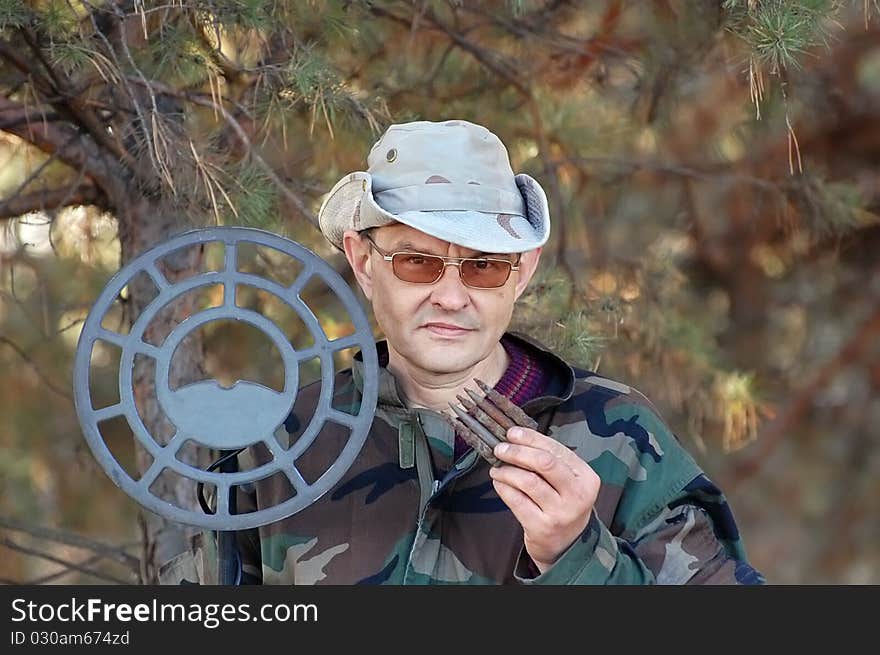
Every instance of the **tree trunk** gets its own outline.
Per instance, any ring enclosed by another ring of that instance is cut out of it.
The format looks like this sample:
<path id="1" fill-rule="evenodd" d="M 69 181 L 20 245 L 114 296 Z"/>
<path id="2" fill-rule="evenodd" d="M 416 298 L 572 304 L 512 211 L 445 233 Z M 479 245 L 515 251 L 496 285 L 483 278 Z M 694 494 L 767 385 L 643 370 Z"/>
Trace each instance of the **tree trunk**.
<path id="1" fill-rule="evenodd" d="M 181 217 L 158 207 L 144 198 L 121 206 L 118 213 L 122 266 L 127 264 L 146 250 L 184 230 L 186 226 Z M 188 540 L 197 529 L 174 522 L 142 509 L 140 517 L 143 540 L 142 565 L 142 580 L 144 584 L 158 584 L 158 566 L 187 549 Z M 153 359 L 137 357 L 133 372 L 134 399 L 147 430 L 161 445 L 174 434 L 174 429 L 159 405 L 156 395 L 155 365 Z M 203 344 L 199 332 L 193 332 L 181 342 L 172 360 L 169 383 L 172 389 L 205 378 Z M 197 499 L 195 481 L 177 476 L 166 478 L 161 475 L 151 487 L 152 493 L 185 509 L 200 511 Z M 160 344 L 172 329 L 194 312 L 191 300 L 172 303 L 168 311 L 159 312 L 153 319 L 144 334 L 144 341 Z M 196 246 L 164 259 L 158 267 L 170 284 L 199 273 L 203 265 L 202 249 Z M 129 309 L 126 318 L 130 325 L 151 301 L 154 294 L 147 284 L 129 284 Z M 198 455 L 181 451 L 178 457 L 187 464 L 206 468 L 211 462 L 194 460 L 209 458 L 208 449 L 199 449 Z M 151 457 L 137 444 L 137 468 L 142 475 L 151 464 Z"/>

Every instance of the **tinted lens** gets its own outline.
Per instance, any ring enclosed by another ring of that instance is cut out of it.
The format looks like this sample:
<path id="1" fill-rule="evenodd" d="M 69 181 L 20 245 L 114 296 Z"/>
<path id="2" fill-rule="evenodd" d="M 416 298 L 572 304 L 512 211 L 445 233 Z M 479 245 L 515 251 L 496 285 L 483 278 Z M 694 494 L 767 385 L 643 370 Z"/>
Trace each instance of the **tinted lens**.
<path id="1" fill-rule="evenodd" d="M 502 286 L 507 280 L 511 271 L 511 265 L 508 261 L 483 259 L 468 259 L 461 262 L 460 270 L 463 281 L 470 286 L 482 288 L 492 288 Z"/>
<path id="2" fill-rule="evenodd" d="M 399 253 L 392 256 L 392 263 L 393 271 L 397 277 L 404 281 L 418 283 L 431 283 L 437 280 L 441 274 L 444 267 L 443 260 L 438 257 L 409 253 Z"/>

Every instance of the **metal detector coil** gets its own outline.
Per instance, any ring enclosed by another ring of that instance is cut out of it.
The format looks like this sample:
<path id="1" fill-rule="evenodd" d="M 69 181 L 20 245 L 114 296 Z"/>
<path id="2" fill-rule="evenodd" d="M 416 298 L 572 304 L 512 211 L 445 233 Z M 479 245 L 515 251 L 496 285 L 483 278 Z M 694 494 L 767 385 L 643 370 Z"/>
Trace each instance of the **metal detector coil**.
<path id="1" fill-rule="evenodd" d="M 190 231 L 146 251 L 114 275 L 93 306 L 85 322 L 77 347 L 74 371 L 75 408 L 86 439 L 94 455 L 114 483 L 145 508 L 173 521 L 214 530 L 228 531 L 255 528 L 285 518 L 305 508 L 329 491 L 349 469 L 369 434 L 377 402 L 378 364 L 374 340 L 366 315 L 344 279 L 322 259 L 298 243 L 268 232 L 249 228 L 221 227 Z M 208 322 L 231 319 L 248 323 L 268 336 L 279 350 L 284 366 L 284 389 L 280 392 L 253 382 L 239 381 L 229 389 L 212 380 L 206 380 L 171 390 L 168 376 L 175 349 L 188 334 Z M 178 325 L 158 347 L 143 341 L 144 331 L 157 314 L 174 299 L 198 287 L 223 285 L 223 304 L 193 314 Z M 290 413 L 297 395 L 300 363 L 316 358 L 320 360 L 321 386 L 318 404 L 307 428 L 289 449 L 282 448 L 273 434 Z M 132 371 L 136 354 L 155 360 L 157 401 L 177 431 L 162 445 L 147 431 L 134 402 Z M 235 305 L 236 286 L 248 285 L 274 295 L 295 311 L 315 340 L 310 347 L 297 351 L 276 323 L 258 312 Z M 225 451 L 263 444 L 273 458 L 252 470 L 232 472 L 210 471 L 191 466 L 177 458 L 178 449 L 189 440 L 209 448 Z M 364 377 L 362 402 L 356 416 L 331 408 L 335 371 L 333 353 L 359 346 L 363 357 Z M 185 509 L 152 494 L 150 486 L 166 468 L 196 482 L 214 485 L 217 495 L 214 515 Z M 221 270 L 202 273 L 171 284 L 156 265 L 163 257 L 183 248 L 218 242 L 224 245 L 224 264 Z M 103 319 L 127 284 L 142 272 L 147 274 L 159 291 L 125 335 L 102 327 Z M 355 329 L 352 335 L 330 340 L 313 312 L 299 295 L 315 277 L 322 279 L 341 301 Z M 123 416 L 137 440 L 154 460 L 139 479 L 132 478 L 113 456 L 99 430 L 99 422 Z M 231 489 L 263 479 L 282 471 L 296 492 L 292 497 L 276 505 L 245 514 L 234 514 L 228 509 Z M 244 242 L 266 247 L 292 257 L 303 266 L 290 286 L 237 269 L 237 252 Z M 349 438 L 336 460 L 310 485 L 296 468 L 296 460 L 314 441 L 327 421 L 349 427 Z M 106 407 L 94 408 L 90 391 L 90 373 L 93 350 L 100 340 L 121 348 L 118 382 L 119 402 Z"/>

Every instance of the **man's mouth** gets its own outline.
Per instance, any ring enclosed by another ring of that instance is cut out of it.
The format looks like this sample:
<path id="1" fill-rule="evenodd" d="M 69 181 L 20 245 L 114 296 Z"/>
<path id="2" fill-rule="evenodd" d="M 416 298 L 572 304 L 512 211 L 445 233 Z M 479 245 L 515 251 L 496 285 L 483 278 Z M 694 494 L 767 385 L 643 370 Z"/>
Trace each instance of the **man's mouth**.
<path id="1" fill-rule="evenodd" d="M 432 333 L 442 336 L 459 336 L 474 330 L 453 324 L 441 322 L 432 322 L 424 325 L 423 327 Z"/>

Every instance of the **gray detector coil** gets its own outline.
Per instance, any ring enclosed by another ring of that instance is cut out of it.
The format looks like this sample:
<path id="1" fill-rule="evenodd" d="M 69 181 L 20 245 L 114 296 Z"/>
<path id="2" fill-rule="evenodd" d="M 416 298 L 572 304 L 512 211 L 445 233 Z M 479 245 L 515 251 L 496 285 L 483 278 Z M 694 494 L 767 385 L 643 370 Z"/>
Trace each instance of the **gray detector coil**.
<path id="1" fill-rule="evenodd" d="M 105 287 L 87 317 L 77 347 L 74 371 L 75 404 L 82 431 L 96 459 L 115 484 L 142 506 L 169 520 L 208 529 L 226 531 L 249 529 L 280 520 L 306 508 L 333 487 L 349 469 L 367 438 L 375 411 L 378 385 L 378 363 L 374 339 L 365 313 L 342 277 L 317 255 L 296 242 L 262 230 L 233 227 L 217 227 L 188 232 L 146 251 L 119 271 Z M 256 383 L 239 380 L 229 389 L 212 380 L 204 380 L 172 390 L 168 378 L 174 352 L 187 334 L 210 322 L 230 319 L 251 325 L 268 336 L 280 352 L 284 368 L 284 388 L 280 392 Z M 135 406 L 132 371 L 136 354 L 155 360 L 156 400 L 177 431 L 162 445 L 148 432 Z M 199 287 L 223 285 L 223 304 L 193 314 L 176 326 L 158 347 L 143 341 L 145 330 L 158 313 L 178 297 Z M 312 345 L 297 351 L 279 327 L 266 316 L 235 304 L 236 287 L 245 285 L 267 292 L 294 310 L 313 337 Z M 291 411 L 298 392 L 300 363 L 316 358 L 320 360 L 321 390 L 311 421 L 294 444 L 285 450 L 274 436 Z M 208 471 L 179 460 L 177 453 L 188 440 L 206 448 L 227 452 L 262 444 L 272 459 L 250 470 L 230 472 Z M 216 508 L 213 514 L 182 508 L 151 493 L 151 485 L 166 468 L 193 481 L 215 486 Z M 357 415 L 332 408 L 335 369 L 333 353 L 356 347 L 362 352 L 364 369 L 363 396 Z M 182 248 L 222 242 L 225 260 L 221 270 L 204 272 L 171 284 L 157 267 L 158 260 Z M 317 277 L 340 299 L 355 329 L 353 334 L 330 341 L 311 308 L 299 297 L 305 285 Z M 139 274 L 146 273 L 159 291 L 125 335 L 102 326 L 102 322 L 123 289 Z M 118 463 L 98 428 L 100 422 L 124 416 L 134 436 L 154 460 L 137 480 Z M 270 249 L 296 259 L 302 268 L 290 286 L 237 269 L 238 249 L 245 242 Z M 288 479 L 296 494 L 276 505 L 245 514 L 230 513 L 229 498 L 232 488 L 265 479 L 280 472 Z M 296 466 L 296 460 L 314 441 L 327 421 L 349 427 L 349 437 L 338 456 L 312 484 L 307 482 Z M 121 349 L 118 377 L 118 403 L 94 408 L 90 391 L 91 361 L 96 344 L 103 341 Z"/>

